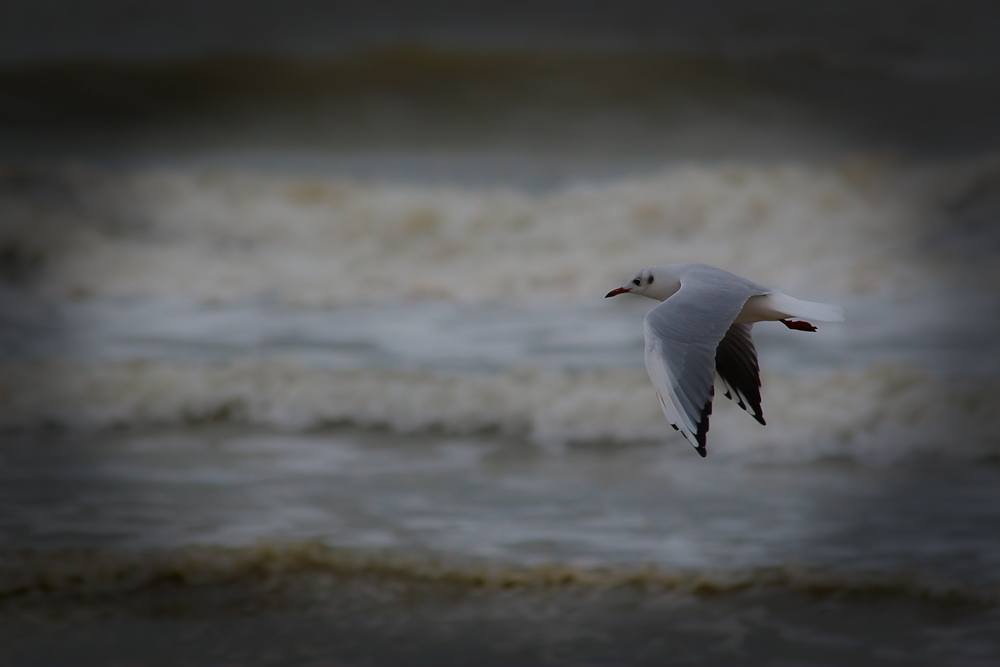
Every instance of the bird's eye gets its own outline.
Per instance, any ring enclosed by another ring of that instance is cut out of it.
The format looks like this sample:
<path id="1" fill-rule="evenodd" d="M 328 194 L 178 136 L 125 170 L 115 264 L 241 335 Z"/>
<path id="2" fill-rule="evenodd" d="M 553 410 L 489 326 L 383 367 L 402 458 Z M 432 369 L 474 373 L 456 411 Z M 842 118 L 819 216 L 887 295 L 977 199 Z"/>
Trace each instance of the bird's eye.
<path id="1" fill-rule="evenodd" d="M 639 278 L 635 278 L 632 282 L 637 286 L 638 286 L 642 283 L 641 282 Z"/>
<path id="2" fill-rule="evenodd" d="M 652 284 L 654 280 L 654 276 L 650 275 L 647 280 L 647 284 Z"/>

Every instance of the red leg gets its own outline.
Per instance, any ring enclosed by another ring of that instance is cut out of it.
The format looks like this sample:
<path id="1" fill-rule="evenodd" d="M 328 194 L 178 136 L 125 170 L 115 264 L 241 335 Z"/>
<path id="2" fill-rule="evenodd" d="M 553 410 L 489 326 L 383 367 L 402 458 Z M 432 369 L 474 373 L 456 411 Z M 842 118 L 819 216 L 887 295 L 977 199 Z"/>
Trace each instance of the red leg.
<path id="1" fill-rule="evenodd" d="M 811 332 L 817 331 L 817 327 L 807 322 L 794 320 L 782 319 L 781 322 L 790 329 L 795 330 Z"/>

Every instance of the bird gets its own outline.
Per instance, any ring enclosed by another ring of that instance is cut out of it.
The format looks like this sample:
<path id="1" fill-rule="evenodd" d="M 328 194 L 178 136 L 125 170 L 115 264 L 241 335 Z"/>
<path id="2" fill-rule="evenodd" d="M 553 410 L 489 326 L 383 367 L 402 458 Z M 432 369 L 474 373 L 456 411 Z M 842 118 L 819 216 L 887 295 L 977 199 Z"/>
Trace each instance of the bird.
<path id="1" fill-rule="evenodd" d="M 659 265 L 642 269 L 621 287 L 611 290 L 605 298 L 627 293 L 644 296 L 663 302 L 650 310 L 644 318 L 645 364 L 663 412 L 669 422 L 696 450 L 701 457 L 707 457 L 706 440 L 715 391 L 716 375 L 720 378 L 727 398 L 733 400 L 762 425 L 766 425 L 761 406 L 759 366 L 751 331 L 754 322 L 777 321 L 793 330 L 810 332 L 818 329 L 808 321 L 839 322 L 844 320 L 843 309 L 837 305 L 799 300 L 721 269 L 701 263 Z"/>

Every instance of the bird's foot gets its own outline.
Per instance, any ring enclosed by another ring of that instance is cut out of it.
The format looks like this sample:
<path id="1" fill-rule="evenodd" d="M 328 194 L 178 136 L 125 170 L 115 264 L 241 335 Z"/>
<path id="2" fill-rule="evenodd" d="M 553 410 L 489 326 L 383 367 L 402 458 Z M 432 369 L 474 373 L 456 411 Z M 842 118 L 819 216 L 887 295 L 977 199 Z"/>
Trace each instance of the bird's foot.
<path id="1" fill-rule="evenodd" d="M 817 331 L 817 327 L 807 322 L 787 319 L 783 319 L 779 321 L 790 329 L 794 330 L 812 332 Z"/>

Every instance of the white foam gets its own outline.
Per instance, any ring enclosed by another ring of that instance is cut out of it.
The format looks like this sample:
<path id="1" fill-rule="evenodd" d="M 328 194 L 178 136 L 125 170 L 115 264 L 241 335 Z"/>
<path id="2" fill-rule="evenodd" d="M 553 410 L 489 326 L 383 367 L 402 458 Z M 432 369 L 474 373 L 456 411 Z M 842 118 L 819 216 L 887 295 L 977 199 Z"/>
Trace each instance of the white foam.
<path id="1" fill-rule="evenodd" d="M 6 169 L 2 175 L 14 185 L 0 189 L 0 222 L 6 254 L 40 268 L 34 285 L 48 295 L 145 298 L 179 298 L 215 302 L 264 298 L 306 306 L 427 300 L 473 302 L 532 299 L 577 302 L 597 299 L 641 266 L 676 261 L 699 261 L 717 265 L 801 298 L 836 302 L 846 293 L 883 289 L 918 291 L 973 269 L 984 290 L 1000 286 L 1000 263 L 985 261 L 973 265 L 938 242 L 961 231 L 955 220 L 995 189 L 996 170 L 984 162 L 907 165 L 871 158 L 832 164 L 678 166 L 664 172 L 534 194 L 503 188 L 468 189 L 352 182 L 339 177 L 266 175 L 232 170 L 103 172 L 76 168 Z"/>
<path id="2" fill-rule="evenodd" d="M 145 361 L 90 364 L 55 361 L 6 365 L 0 375 L 0 427 L 29 428 L 50 422 L 75 428 L 136 427 L 220 420 L 278 429 L 301 430 L 339 423 L 390 428 L 402 432 L 437 430 L 460 434 L 486 430 L 525 435 L 542 444 L 575 441 L 662 441 L 679 448 L 688 448 L 663 419 L 643 369 L 611 369 L 571 372 L 514 369 L 498 373 L 444 373 L 425 370 L 319 370 L 277 360 L 201 365 Z M 761 427 L 725 399 L 718 396 L 709 437 L 709 454 L 740 460 L 790 462 L 840 456 L 878 465 L 921 454 L 956 460 L 975 460 L 1000 454 L 1000 392 L 993 382 L 947 380 L 899 366 L 876 366 L 861 370 L 793 377 L 764 374 L 763 407 L 769 426 Z"/>
<path id="3" fill-rule="evenodd" d="M 525 354 L 536 334 L 490 358 L 493 374 L 467 363 L 455 372 L 456 345 L 473 338 L 462 354 L 478 360 L 485 339 L 475 332 L 447 337 L 442 352 L 418 338 L 436 341 L 448 317 L 408 334 L 398 351 L 393 337 L 370 335 L 375 328 L 351 321 L 330 335 L 306 335 L 307 341 L 379 343 L 377 364 L 344 345 L 336 367 L 306 367 L 252 346 L 280 328 L 266 309 L 251 317 L 204 322 L 198 308 L 223 302 L 241 313 L 239 304 L 393 304 L 385 312 L 421 301 L 474 303 L 487 310 L 504 300 L 543 310 L 554 300 L 571 309 L 588 302 L 611 308 L 601 297 L 643 265 L 696 260 L 720 266 L 803 299 L 852 303 L 845 295 L 864 292 L 877 322 L 903 313 L 908 320 L 879 338 L 851 318 L 837 328 L 851 345 L 804 375 L 765 362 L 764 393 L 765 429 L 719 398 L 709 437 L 710 453 L 750 460 L 807 460 L 830 455 L 885 462 L 923 451 L 961 458 L 991 456 L 1000 440 L 1000 409 L 993 379 L 947 380 L 913 369 L 920 361 L 888 352 L 914 343 L 910 330 L 955 317 L 954 302 L 993 303 L 964 293 L 970 285 L 988 295 L 1000 291 L 1000 267 L 988 226 L 1000 186 L 994 161 L 912 164 L 861 158 L 836 164 L 720 165 L 678 167 L 654 174 L 533 194 L 506 188 L 478 189 L 353 182 L 330 176 L 291 176 L 225 170 L 108 172 L 65 167 L 0 169 L 0 228 L 3 268 L 36 295 L 111 303 L 183 304 L 165 316 L 190 315 L 182 331 L 147 314 L 123 328 L 68 326 L 36 362 L 12 355 L 0 378 L 0 424 L 28 428 L 47 422 L 98 428 L 221 419 L 282 429 L 308 429 L 332 423 L 387 426 L 402 431 L 442 428 L 456 433 L 487 429 L 526 434 L 540 442 L 677 439 L 663 420 L 641 364 L 626 369 L 612 345 L 607 368 L 570 372 L 567 358 Z M 118 352 L 57 362 L 120 329 L 126 333 L 119 351 L 157 358 L 128 362 Z M 897 365 L 831 370 L 843 359 L 892 359 Z M 632 341 L 627 329 L 611 327 L 589 342 Z M 217 345 L 196 357 L 163 340 Z M 760 331 L 764 361 L 775 344 L 796 345 Z M 229 341 L 237 320 L 258 327 Z M 304 331 L 331 326 L 323 318 L 295 325 Z M 115 309 L 82 309 L 84 317 L 106 318 Z M 944 369 L 970 361 L 942 353 Z M 890 302 L 917 304 L 911 311 L 882 307 Z M 393 354 L 404 361 L 393 367 L 380 366 Z M 966 233 L 978 240 L 970 250 L 961 241 Z M 549 318 L 569 329 L 578 320 Z M 949 335 L 919 339 L 959 341 Z"/>

